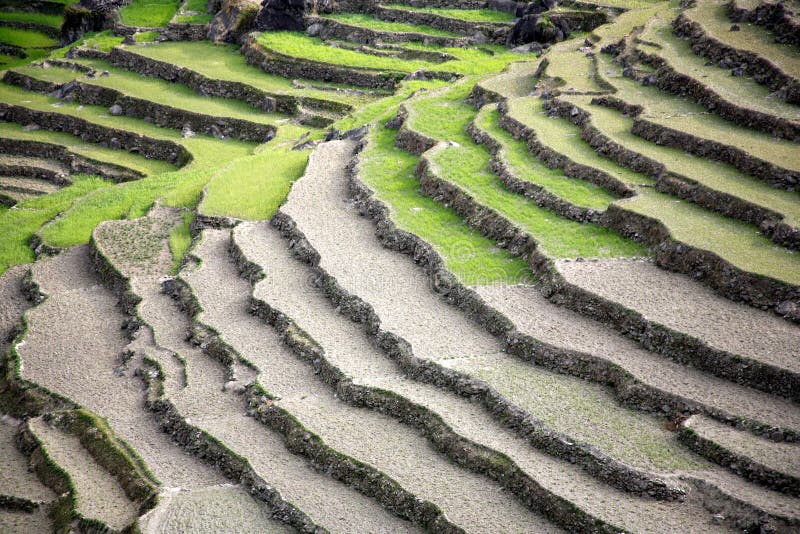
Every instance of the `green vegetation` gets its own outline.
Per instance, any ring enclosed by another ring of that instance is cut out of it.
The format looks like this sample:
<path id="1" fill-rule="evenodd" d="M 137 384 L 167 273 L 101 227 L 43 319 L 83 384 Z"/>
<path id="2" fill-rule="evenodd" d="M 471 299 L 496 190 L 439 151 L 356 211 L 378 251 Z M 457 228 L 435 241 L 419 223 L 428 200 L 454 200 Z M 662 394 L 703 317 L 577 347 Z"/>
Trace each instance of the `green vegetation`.
<path id="1" fill-rule="evenodd" d="M 134 34 L 134 38 L 137 43 L 141 43 L 154 42 L 161 33 L 155 30 L 150 30 L 152 31 L 138 32 Z"/>
<path id="2" fill-rule="evenodd" d="M 145 27 L 164 27 L 168 24 L 175 14 L 178 8 L 179 0 L 132 0 L 129 4 L 120 10 L 120 16 L 123 23 L 130 26 Z"/>
<path id="3" fill-rule="evenodd" d="M 641 245 L 622 237 L 610 230 L 591 224 L 582 224 L 569 220 L 537 206 L 524 197 L 511 192 L 502 185 L 489 167 L 490 156 L 485 148 L 474 144 L 466 132 L 466 127 L 475 115 L 475 109 L 463 102 L 475 82 L 467 80 L 433 97 L 416 99 L 409 104 L 409 127 L 435 139 L 454 143 L 443 148 L 430 156 L 436 172 L 443 179 L 459 186 L 468 192 L 480 203 L 495 210 L 530 233 L 548 255 L 559 258 L 641 256 L 645 255 L 645 250 Z"/>
<path id="4" fill-rule="evenodd" d="M 575 205 L 598 210 L 605 210 L 616 198 L 613 194 L 593 184 L 565 176 L 562 171 L 548 168 L 530 155 L 526 145 L 501 128 L 499 122 L 500 116 L 495 105 L 483 107 L 476 120 L 477 126 L 483 131 L 488 133 L 502 145 L 500 156 L 518 178 L 525 180 L 538 185 L 553 194 Z"/>
<path id="5" fill-rule="evenodd" d="M 369 16 L 369 15 L 357 13 L 342 13 L 338 14 L 325 15 L 326 18 L 330 18 L 349 25 L 362 27 L 374 30 L 402 33 L 417 33 L 435 36 L 456 37 L 459 35 L 454 33 L 424 25 L 418 25 L 386 21 Z"/>
<path id="6" fill-rule="evenodd" d="M 433 14 L 445 17 L 467 21 L 476 22 L 511 22 L 514 18 L 514 14 L 488 9 L 454 9 L 448 8 L 418 7 L 414 7 L 404 4 L 387 4 L 385 7 Z"/>
<path id="7" fill-rule="evenodd" d="M 271 218 L 288 194 L 293 182 L 302 176 L 311 150 L 292 150 L 302 134 L 309 132 L 296 127 L 283 126 L 279 130 L 278 136 L 254 156 L 240 159 L 221 169 L 208 183 L 203 200 L 199 207 L 202 214 L 235 217 L 245 219 L 259 220 Z M 322 132 L 314 132 L 313 137 L 320 138 Z"/>
<path id="8" fill-rule="evenodd" d="M 486 46 L 481 49 L 467 48 L 449 48 L 423 45 L 418 43 L 409 43 L 404 46 L 410 49 L 445 52 L 458 58 L 441 63 L 436 63 L 420 60 L 411 60 L 367 54 L 353 50 L 331 47 L 325 44 L 321 39 L 294 32 L 265 32 L 258 36 L 258 42 L 267 49 L 281 54 L 348 67 L 388 71 L 411 72 L 422 69 L 434 71 L 456 72 L 463 74 L 481 74 L 500 71 L 509 63 L 520 59 L 519 55 L 510 52 L 507 48 L 498 46 Z"/>
<path id="9" fill-rule="evenodd" d="M 3 43 L 25 49 L 32 48 L 43 48 L 54 47 L 58 45 L 57 40 L 39 31 L 13 28 L 0 26 L 0 43 Z"/>
<path id="10" fill-rule="evenodd" d="M 5 22 L 27 22 L 50 27 L 60 29 L 63 19 L 61 16 L 41 13 L 22 11 L 0 11 L 0 21 Z"/>
<path id="11" fill-rule="evenodd" d="M 200 24 L 206 24 L 210 22 L 212 18 L 212 15 L 206 12 L 207 2 L 206 0 L 185 0 L 182 5 L 178 13 L 172 21 L 177 23 Z"/>
<path id="12" fill-rule="evenodd" d="M 114 150 L 94 144 L 85 143 L 78 137 L 66 133 L 43 130 L 27 131 L 19 124 L 0 122 L 0 137 L 13 139 L 45 142 L 60 145 L 68 148 L 71 152 L 97 162 L 120 166 L 137 171 L 145 175 L 158 174 L 175 170 L 172 164 L 160 160 L 148 159 L 140 155 L 121 150 Z"/>
<path id="13" fill-rule="evenodd" d="M 80 175 L 76 175 L 71 178 L 75 183 L 54 193 L 24 201 L 13 208 L 0 211 L 0 234 L 3 238 L 0 242 L 0 275 L 13 265 L 32 262 L 35 258 L 32 250 L 29 245 L 31 239 L 40 227 L 48 221 L 71 206 L 75 200 L 93 191 L 104 189 L 111 189 L 110 183 L 96 177 Z"/>
<path id="14" fill-rule="evenodd" d="M 298 88 L 288 79 L 278 76 L 267 74 L 260 70 L 247 64 L 245 59 L 239 52 L 239 48 L 232 45 L 216 45 L 206 41 L 196 42 L 166 42 L 155 45 L 134 47 L 128 46 L 127 50 L 153 59 L 181 66 L 196 72 L 211 79 L 240 82 L 269 93 L 297 95 L 299 97 L 310 97 L 356 105 L 367 103 L 373 99 L 370 95 L 355 94 L 342 91 L 329 91 L 308 87 L 313 83 L 298 80 L 305 88 Z M 312 84 L 316 86 L 321 85 L 317 83 Z"/>
<path id="15" fill-rule="evenodd" d="M 692 156 L 679 149 L 655 144 L 631 133 L 632 119 L 613 109 L 590 104 L 588 97 L 568 97 L 568 101 L 591 113 L 593 126 L 614 141 L 636 152 L 663 164 L 669 172 L 688 178 L 705 186 L 762 206 L 784 215 L 786 222 L 794 226 L 800 225 L 800 197 L 795 193 L 771 187 L 762 181 L 753 178 L 730 166 L 702 158 Z"/>
<path id="16" fill-rule="evenodd" d="M 191 224 L 194 219 L 194 213 L 187 211 L 181 214 L 182 218 L 182 223 L 175 227 L 170 233 L 168 240 L 169 247 L 173 259 L 172 274 L 178 274 L 183 259 L 191 244 L 191 237 L 190 228 Z"/>
<path id="17" fill-rule="evenodd" d="M 494 242 L 481 236 L 473 230 L 452 210 L 419 193 L 419 183 L 413 172 L 419 159 L 393 145 L 397 133 L 378 124 L 371 131 L 369 144 L 362 154 L 359 176 L 375 193 L 376 197 L 388 205 L 392 219 L 400 228 L 420 236 L 434 247 L 444 260 L 447 266 L 463 283 L 468 285 L 529 283 L 532 276 L 525 262 L 496 247 Z M 384 122 L 391 114 L 385 114 L 378 123 Z"/>

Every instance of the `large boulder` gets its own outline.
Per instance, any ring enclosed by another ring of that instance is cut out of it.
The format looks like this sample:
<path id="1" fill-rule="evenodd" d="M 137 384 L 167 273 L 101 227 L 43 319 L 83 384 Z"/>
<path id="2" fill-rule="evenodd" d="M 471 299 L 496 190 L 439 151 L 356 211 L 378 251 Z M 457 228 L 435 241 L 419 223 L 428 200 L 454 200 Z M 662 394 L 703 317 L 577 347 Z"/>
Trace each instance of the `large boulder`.
<path id="1" fill-rule="evenodd" d="M 524 4 L 518 4 L 516 11 L 515 16 L 519 18 L 529 15 L 536 15 L 545 12 L 554 7 L 556 3 L 555 0 L 537 0 Z"/>
<path id="2" fill-rule="evenodd" d="M 245 35 L 254 28 L 260 7 L 260 0 L 223 0 L 220 9 L 209 24 L 208 39 L 217 42 L 238 42 Z"/>
<path id="3" fill-rule="evenodd" d="M 280 30 L 301 31 L 305 30 L 305 24 L 304 19 L 306 12 L 306 0 L 264 0 L 256 21 L 256 27 L 261 30 L 265 30 L 269 31 Z"/>
<path id="4" fill-rule="evenodd" d="M 552 43 L 562 41 L 569 35 L 570 29 L 567 23 L 562 19 L 553 22 L 546 14 L 529 14 L 520 18 L 513 28 L 508 39 L 509 44 L 516 45 L 531 43 Z"/>

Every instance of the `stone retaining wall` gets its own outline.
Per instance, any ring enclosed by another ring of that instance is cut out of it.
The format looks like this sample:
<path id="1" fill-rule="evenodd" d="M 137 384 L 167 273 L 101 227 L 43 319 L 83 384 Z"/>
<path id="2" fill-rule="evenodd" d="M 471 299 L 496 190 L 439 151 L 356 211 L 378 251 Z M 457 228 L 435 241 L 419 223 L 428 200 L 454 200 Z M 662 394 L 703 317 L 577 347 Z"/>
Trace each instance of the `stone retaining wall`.
<path id="1" fill-rule="evenodd" d="M 475 22 L 451 18 L 432 13 L 406 10 L 377 5 L 373 12 L 373 16 L 386 21 L 428 26 L 438 29 L 472 37 L 479 34 L 489 42 L 497 44 L 505 44 L 511 31 L 512 24 L 508 23 L 480 22 Z"/>
<path id="2" fill-rule="evenodd" d="M 313 33 L 324 40 L 339 40 L 364 44 L 387 43 L 399 43 L 413 41 L 418 41 L 424 44 L 446 47 L 466 47 L 472 43 L 472 39 L 467 37 L 456 37 L 436 36 L 419 33 L 383 31 L 348 24 L 334 19 L 323 17 L 309 16 L 305 18 L 307 28 L 318 24 L 319 30 Z"/>
<path id="3" fill-rule="evenodd" d="M 731 0 L 727 5 L 728 17 L 734 22 L 748 22 L 764 26 L 775 34 L 776 42 L 800 46 L 800 14 L 789 15 L 785 5 L 781 2 L 769 2 L 765 1 L 754 7 L 750 8 L 738 5 L 737 0 Z"/>

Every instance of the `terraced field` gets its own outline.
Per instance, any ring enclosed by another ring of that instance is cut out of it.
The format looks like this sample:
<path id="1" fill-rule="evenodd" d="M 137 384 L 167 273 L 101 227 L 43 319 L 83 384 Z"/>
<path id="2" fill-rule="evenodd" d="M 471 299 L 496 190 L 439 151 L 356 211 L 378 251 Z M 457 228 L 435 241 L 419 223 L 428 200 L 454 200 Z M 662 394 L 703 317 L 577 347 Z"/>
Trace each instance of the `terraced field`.
<path id="1" fill-rule="evenodd" d="M 304 8 L 273 1 L 132 0 L 128 2 L 0 0 L 0 532 L 61 532 L 797 532 L 800 528 L 800 68 L 795 4 L 758 0 L 671 2 L 634 0 L 515 3 L 485 2 L 315 3 Z"/>

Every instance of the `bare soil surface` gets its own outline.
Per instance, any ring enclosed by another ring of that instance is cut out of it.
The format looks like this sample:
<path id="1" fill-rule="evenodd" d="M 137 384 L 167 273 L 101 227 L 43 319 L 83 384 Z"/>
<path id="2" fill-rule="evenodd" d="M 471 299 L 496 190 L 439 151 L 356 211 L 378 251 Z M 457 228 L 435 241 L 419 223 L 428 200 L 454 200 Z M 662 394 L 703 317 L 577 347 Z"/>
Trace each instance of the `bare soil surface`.
<path id="1" fill-rule="evenodd" d="M 138 517 L 138 506 L 128 498 L 113 476 L 101 467 L 83 447 L 77 437 L 65 433 L 48 425 L 40 417 L 29 421 L 30 428 L 43 445 L 49 457 L 68 473 L 76 491 L 76 507 L 79 514 L 88 518 L 97 519 L 118 530 L 130 525 Z"/>
<path id="2" fill-rule="evenodd" d="M 800 429 L 800 409 L 790 401 L 735 384 L 644 350 L 636 343 L 620 335 L 601 324 L 550 302 L 533 286 L 483 286 L 474 288 L 486 302 L 510 318 L 520 331 L 536 339 L 556 346 L 597 356 L 621 366 L 639 380 L 656 388 L 725 412 L 779 427 Z"/>
<path id="3" fill-rule="evenodd" d="M 14 328 L 18 325 L 22 315 L 31 305 L 22 292 L 21 287 L 22 281 L 28 270 L 28 266 L 24 265 L 18 265 L 10 268 L 0 276 L 0 302 L 2 302 L 2 306 L 0 306 L 0 351 L 4 351 Z"/>
<path id="4" fill-rule="evenodd" d="M 238 353 L 264 371 L 258 379 L 269 392 L 280 397 L 278 404 L 289 411 L 307 428 L 321 437 L 330 447 L 373 466 L 391 477 L 419 498 L 430 500 L 440 506 L 450 520 L 466 529 L 477 532 L 519 531 L 536 526 L 536 531 L 553 532 L 560 531 L 529 511 L 495 482 L 455 466 L 432 448 L 428 441 L 414 430 L 391 418 L 370 410 L 354 408 L 338 400 L 331 389 L 317 378 L 312 367 L 280 345 L 277 334 L 257 318 L 248 313 L 251 286 L 239 277 L 235 265 L 224 257 L 227 237 L 223 232 L 211 237 L 208 232 L 198 251 L 204 265 L 191 279 L 204 310 L 201 320 L 219 331 Z M 340 321 L 320 321 L 313 325 L 299 324 L 326 350 L 342 350 L 340 346 L 330 349 L 328 343 L 332 340 L 348 340 L 355 354 L 375 351 L 359 328 L 342 317 Z M 225 279 L 224 285 L 212 282 Z"/>
<path id="5" fill-rule="evenodd" d="M 734 453 L 750 459 L 780 473 L 784 473 L 800 478 L 800 446 L 793 443 L 778 443 L 758 437 L 723 424 L 704 416 L 695 415 L 683 423 L 702 437 L 713 442 Z"/>
<path id="6" fill-rule="evenodd" d="M 0 421 L 0 494 L 18 497 L 36 502 L 51 502 L 57 497 L 51 490 L 42 484 L 34 473 L 29 471 L 27 458 L 16 448 L 15 439 L 18 428 L 16 421 L 3 417 Z M 0 520 L 0 526 L 2 526 L 2 520 Z"/>
<path id="7" fill-rule="evenodd" d="M 5 532 L 17 534 L 39 534 L 52 531 L 52 522 L 48 516 L 49 508 L 41 505 L 37 510 L 32 513 L 18 512 L 14 511 L 0 510 L 0 532 Z"/>
<path id="8" fill-rule="evenodd" d="M 179 534 L 187 532 L 196 532 L 206 534 L 220 534 L 232 532 L 257 532 L 265 534 L 287 534 L 293 531 L 290 527 L 271 518 L 270 512 L 266 505 L 255 500 L 239 486 L 229 485 L 222 485 L 187 491 L 183 490 L 167 492 L 160 495 L 159 505 L 141 518 L 140 524 L 143 534 Z"/>
<path id="9" fill-rule="evenodd" d="M 647 319 L 702 340 L 712 347 L 800 373 L 800 328 L 770 313 L 730 301 L 715 294 L 709 289 L 680 274 L 672 273 L 657 267 L 649 261 L 607 259 L 587 261 L 558 261 L 557 268 L 569 282 L 640 313 Z"/>
<path id="10" fill-rule="evenodd" d="M 23 193 L 38 194 L 47 194 L 57 191 L 60 187 L 50 182 L 36 178 L 16 177 L 0 177 L 0 188 L 6 191 L 18 191 Z"/>

